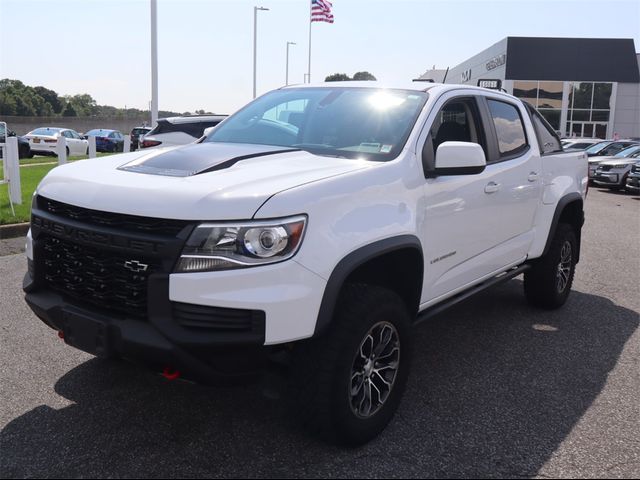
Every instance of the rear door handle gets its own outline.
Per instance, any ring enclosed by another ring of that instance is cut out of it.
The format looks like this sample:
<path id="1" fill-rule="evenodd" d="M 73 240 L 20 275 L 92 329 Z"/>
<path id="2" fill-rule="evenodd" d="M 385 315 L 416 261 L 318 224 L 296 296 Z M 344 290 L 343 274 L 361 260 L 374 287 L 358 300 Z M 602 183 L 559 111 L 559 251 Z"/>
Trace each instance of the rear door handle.
<path id="1" fill-rule="evenodd" d="M 528 179 L 529 182 L 534 182 L 538 180 L 539 178 L 539 174 L 536 172 L 530 172 Z"/>
<path id="2" fill-rule="evenodd" d="M 491 182 L 486 185 L 484 189 L 485 193 L 490 194 L 494 193 L 499 191 L 501 186 L 500 184 L 493 182 Z"/>

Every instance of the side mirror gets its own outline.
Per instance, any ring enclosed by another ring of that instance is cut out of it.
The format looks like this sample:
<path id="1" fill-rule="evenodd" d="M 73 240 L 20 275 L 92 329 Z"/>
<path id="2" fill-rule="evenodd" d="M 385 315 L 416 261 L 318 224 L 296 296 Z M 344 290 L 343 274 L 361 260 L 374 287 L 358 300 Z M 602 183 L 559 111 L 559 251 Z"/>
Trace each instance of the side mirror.
<path id="1" fill-rule="evenodd" d="M 486 167 L 486 160 L 484 151 L 480 145 L 476 143 L 451 141 L 447 141 L 439 145 L 436 152 L 435 163 L 435 171 L 436 175 L 468 175 L 481 173 Z"/>
<path id="2" fill-rule="evenodd" d="M 205 129 L 204 128 L 203 136 L 207 136 L 212 132 L 215 127 L 216 126 L 212 126 Z"/>
<path id="3" fill-rule="evenodd" d="M 8 132 L 8 136 L 12 137 L 16 136 L 16 133 L 14 131 L 10 130 Z"/>

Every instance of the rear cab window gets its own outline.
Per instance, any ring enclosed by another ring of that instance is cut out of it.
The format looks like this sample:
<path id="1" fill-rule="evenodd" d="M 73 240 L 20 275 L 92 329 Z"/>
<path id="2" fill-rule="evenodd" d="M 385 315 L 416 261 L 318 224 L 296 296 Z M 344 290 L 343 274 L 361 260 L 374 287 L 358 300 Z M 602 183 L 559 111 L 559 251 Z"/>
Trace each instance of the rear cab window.
<path id="1" fill-rule="evenodd" d="M 538 142 L 541 154 L 544 155 L 554 153 L 562 152 L 563 150 L 562 142 L 552 127 L 534 107 L 527 103 L 525 105 L 530 116 Z M 586 148 L 591 144 L 585 143 L 571 143 L 571 144 L 565 148 Z"/>

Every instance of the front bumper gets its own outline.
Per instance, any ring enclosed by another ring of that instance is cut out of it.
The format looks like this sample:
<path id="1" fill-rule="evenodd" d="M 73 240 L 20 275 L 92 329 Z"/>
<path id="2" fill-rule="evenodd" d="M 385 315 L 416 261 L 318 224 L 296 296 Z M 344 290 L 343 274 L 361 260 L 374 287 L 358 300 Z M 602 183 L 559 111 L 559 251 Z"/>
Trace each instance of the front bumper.
<path id="1" fill-rule="evenodd" d="M 230 271 L 175 274 L 171 272 L 193 225 L 161 225 L 161 229 L 176 228 L 173 234 L 137 233 L 129 229 L 141 227 L 158 228 L 157 220 L 96 212 L 37 197 L 32 212 L 32 228 L 27 236 L 26 252 L 30 267 L 24 281 L 27 303 L 43 322 L 62 333 L 67 343 L 95 355 L 121 357 L 159 369 L 175 369 L 198 381 L 243 376 L 252 376 L 261 371 L 267 354 L 278 345 L 313 336 L 326 281 L 293 260 L 270 265 Z M 146 267 L 141 271 L 124 268 L 128 263 Z M 107 221 L 120 225 L 124 230 L 106 225 Z"/>
<path id="2" fill-rule="evenodd" d="M 95 309 L 72 302 L 59 293 L 37 287 L 30 273 L 26 273 L 23 285 L 27 304 L 43 322 L 60 333 L 66 343 L 79 349 L 104 358 L 122 358 L 158 371 L 166 370 L 179 371 L 184 378 L 204 383 L 216 383 L 256 378 L 264 369 L 269 351 L 263 346 L 264 328 L 264 313 L 256 312 L 251 331 L 209 331 L 205 328 L 190 328 L 179 325 L 174 317 L 175 311 L 168 298 L 168 279 L 158 278 L 150 281 L 149 290 L 154 296 L 154 304 L 146 321 Z M 229 311 L 227 320 L 232 321 L 234 312 Z"/>
<path id="3" fill-rule="evenodd" d="M 635 193 L 639 193 L 640 191 L 640 175 L 636 174 L 631 174 L 627 179 L 626 184 L 626 188 L 627 190 Z"/>
<path id="4" fill-rule="evenodd" d="M 623 186 L 624 174 L 617 173 L 603 172 L 596 172 L 593 178 L 596 185 L 607 186 Z"/>

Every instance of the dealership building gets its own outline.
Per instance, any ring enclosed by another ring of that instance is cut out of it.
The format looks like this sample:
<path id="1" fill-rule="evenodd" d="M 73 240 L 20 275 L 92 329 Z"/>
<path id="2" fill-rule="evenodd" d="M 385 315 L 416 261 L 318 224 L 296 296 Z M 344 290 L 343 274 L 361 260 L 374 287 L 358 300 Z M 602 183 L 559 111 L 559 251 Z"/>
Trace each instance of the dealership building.
<path id="1" fill-rule="evenodd" d="M 621 138 L 640 137 L 640 55 L 636 51 L 633 39 L 561 38 L 507 37 L 458 65 L 447 70 L 435 68 L 424 73 L 419 80 L 431 80 L 437 82 L 500 87 L 534 106 L 562 136 L 612 138 L 616 134 Z"/>

